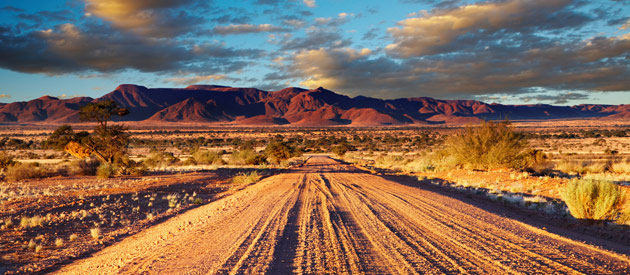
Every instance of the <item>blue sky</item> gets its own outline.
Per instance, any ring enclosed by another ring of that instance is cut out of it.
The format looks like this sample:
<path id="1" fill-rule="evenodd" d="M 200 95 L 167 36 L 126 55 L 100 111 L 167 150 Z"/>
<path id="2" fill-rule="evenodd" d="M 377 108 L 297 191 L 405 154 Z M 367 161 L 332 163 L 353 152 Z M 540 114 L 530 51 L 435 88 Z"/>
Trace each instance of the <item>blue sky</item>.
<path id="1" fill-rule="evenodd" d="M 47 95 L 62 97 L 81 96 L 99 97 L 125 82 L 152 87 L 183 87 L 193 84 L 214 84 L 275 90 L 290 86 L 313 88 L 321 86 L 349 96 L 363 95 L 384 98 L 429 96 L 444 99 L 471 99 L 511 104 L 531 104 L 538 103 L 567 105 L 587 103 L 630 104 L 630 1 L 513 0 L 491 1 L 459 1 L 409 0 L 387 1 L 303 0 L 199 1 L 185 0 L 112 0 L 24 1 L 4 0 L 0 6 L 0 102 L 24 101 Z"/>

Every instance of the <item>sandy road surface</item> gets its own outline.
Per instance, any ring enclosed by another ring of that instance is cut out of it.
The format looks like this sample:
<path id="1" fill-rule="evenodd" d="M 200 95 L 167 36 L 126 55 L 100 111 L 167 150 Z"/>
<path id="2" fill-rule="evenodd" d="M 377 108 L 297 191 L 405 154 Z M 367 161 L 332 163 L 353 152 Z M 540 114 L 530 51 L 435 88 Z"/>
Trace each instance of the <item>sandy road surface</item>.
<path id="1" fill-rule="evenodd" d="M 630 261 L 628 257 L 570 240 L 478 208 L 456 199 L 419 188 L 400 184 L 356 169 L 324 157 L 313 157 L 305 166 L 294 171 L 270 177 L 233 195 L 185 213 L 128 238 L 89 257 L 63 267 L 56 272 L 79 274 L 137 274 L 141 273 L 164 274 L 258 274 L 262 273 L 281 274 L 291 273 L 324 274 L 366 273 L 371 274 L 452 274 L 466 273 L 483 274 L 615 274 L 630 273 Z"/>

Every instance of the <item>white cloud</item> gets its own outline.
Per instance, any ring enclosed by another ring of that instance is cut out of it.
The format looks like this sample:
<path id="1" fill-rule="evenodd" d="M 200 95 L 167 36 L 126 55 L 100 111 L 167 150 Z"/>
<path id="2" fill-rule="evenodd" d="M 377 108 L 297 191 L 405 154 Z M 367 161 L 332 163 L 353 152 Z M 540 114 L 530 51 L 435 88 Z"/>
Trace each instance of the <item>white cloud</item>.
<path id="1" fill-rule="evenodd" d="M 305 4 L 309 7 L 312 8 L 316 6 L 316 4 L 315 0 L 303 0 L 304 4 Z"/>
<path id="2" fill-rule="evenodd" d="M 395 43 L 390 44 L 385 48 L 392 52 L 404 57 L 428 55 L 447 52 L 462 45 L 458 43 L 458 39 L 468 34 L 474 34 L 482 30 L 484 34 L 497 32 L 501 30 L 510 28 L 519 29 L 536 26 L 553 14 L 571 4 L 571 0 L 510 0 L 499 2 L 486 2 L 461 6 L 455 9 L 434 11 L 430 14 L 418 13 L 408 15 L 418 15 L 418 17 L 409 18 L 398 22 L 398 27 L 389 28 L 388 32 L 394 37 Z"/>

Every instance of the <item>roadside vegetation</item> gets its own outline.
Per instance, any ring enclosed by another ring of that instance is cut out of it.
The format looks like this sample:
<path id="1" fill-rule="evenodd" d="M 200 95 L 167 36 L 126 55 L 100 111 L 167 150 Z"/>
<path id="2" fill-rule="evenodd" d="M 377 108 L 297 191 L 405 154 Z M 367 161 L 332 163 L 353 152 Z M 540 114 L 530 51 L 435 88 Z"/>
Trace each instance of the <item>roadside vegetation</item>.
<path id="1" fill-rule="evenodd" d="M 116 235 L 127 233 L 194 206 L 206 203 L 222 192 L 238 189 L 259 182 L 262 177 L 287 168 L 298 166 L 312 154 L 326 154 L 355 164 L 372 173 L 393 173 L 416 177 L 423 182 L 443 186 L 452 190 L 485 196 L 490 200 L 555 215 L 570 217 L 600 224 L 630 226 L 629 186 L 630 182 L 630 129 L 598 129 L 566 128 L 532 129 L 516 126 L 506 122 L 489 122 L 461 128 L 436 126 L 426 127 L 327 128 L 181 129 L 127 129 L 121 122 L 111 122 L 128 112 L 112 103 L 96 103 L 88 107 L 98 115 L 90 116 L 86 110 L 83 119 L 90 124 L 67 126 L 30 132 L 8 131 L 0 134 L 0 233 L 11 241 L 0 242 L 0 250 L 17 265 L 33 259 L 46 259 L 63 251 L 75 253 L 79 247 L 95 247 L 114 240 Z M 197 177 L 209 174 L 217 176 L 209 179 Z"/>
<path id="2" fill-rule="evenodd" d="M 618 151 L 606 147 L 598 159 L 577 159 L 575 155 L 564 156 L 558 152 L 545 152 L 538 143 L 547 139 L 553 139 L 558 137 L 521 132 L 514 129 L 509 122 L 484 122 L 476 126 L 470 126 L 451 133 L 446 137 L 421 150 L 410 151 L 400 150 L 384 153 L 358 151 L 345 156 L 345 160 L 373 169 L 382 169 L 416 175 L 421 179 L 441 185 L 447 185 L 462 191 L 484 194 L 489 198 L 529 208 L 538 208 L 542 211 L 561 215 L 568 214 L 580 220 L 615 222 L 624 225 L 629 225 L 630 202 L 627 194 L 629 189 L 626 185 L 630 182 L 629 167 L 630 160 L 621 158 Z M 592 132 L 583 132 L 585 136 L 597 136 L 594 146 L 610 146 L 597 135 Z M 625 136 L 625 131 L 603 132 L 610 136 Z M 578 138 L 568 134 L 562 134 L 573 139 Z M 442 181 L 434 181 L 436 177 Z"/>
<path id="3" fill-rule="evenodd" d="M 429 179 L 438 178 L 450 181 L 459 188 L 482 188 L 491 194 L 503 193 L 565 201 L 564 190 L 573 180 L 600 182 L 611 182 L 626 193 L 630 182 L 630 129 L 619 128 L 607 129 L 562 128 L 530 129 L 512 126 L 508 121 L 488 122 L 462 128 L 440 127 L 395 127 L 361 128 L 231 129 L 185 130 L 181 129 L 147 130 L 129 130 L 124 125 L 111 121 L 129 112 L 112 102 L 101 102 L 85 106 L 81 113 L 84 121 L 94 123 L 92 128 L 64 125 L 51 132 L 39 134 L 13 134 L 0 137 L 0 175 L 4 181 L 15 182 L 48 178 L 94 176 L 101 178 L 148 175 L 156 173 L 181 173 L 203 170 L 230 169 L 241 172 L 240 168 L 261 170 L 292 167 L 304 161 L 309 154 L 326 154 L 372 169 L 383 169 Z M 616 218 L 617 222 L 625 224 L 623 216 L 627 203 L 621 203 Z"/>

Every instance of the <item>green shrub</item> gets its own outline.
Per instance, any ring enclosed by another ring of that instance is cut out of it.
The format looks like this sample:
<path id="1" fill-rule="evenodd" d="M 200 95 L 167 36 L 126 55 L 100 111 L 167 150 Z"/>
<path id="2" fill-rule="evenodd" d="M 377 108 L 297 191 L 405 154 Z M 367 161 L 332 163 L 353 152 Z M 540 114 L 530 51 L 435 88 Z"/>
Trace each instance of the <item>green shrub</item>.
<path id="1" fill-rule="evenodd" d="M 232 179 L 232 183 L 238 185 L 246 185 L 255 183 L 260 180 L 261 176 L 255 171 L 248 173 L 244 173 L 233 177 Z"/>
<path id="2" fill-rule="evenodd" d="M 611 220 L 616 218 L 623 205 L 624 199 L 624 195 L 621 187 L 609 181 L 583 180 L 578 180 L 569 183 L 561 189 L 561 196 L 567 205 L 572 216 L 578 219 L 603 220 Z"/>
<path id="3" fill-rule="evenodd" d="M 515 131 L 510 127 L 508 122 L 485 122 L 477 127 L 469 127 L 459 134 L 452 136 L 446 140 L 445 148 L 438 153 L 438 156 L 448 165 L 472 169 L 509 168 L 525 168 L 532 160 L 530 154 L 528 154 L 528 145 L 524 136 L 520 133 Z"/>
<path id="4" fill-rule="evenodd" d="M 225 164 L 225 162 L 222 157 L 218 152 L 215 152 L 207 150 L 197 150 L 192 154 L 192 158 L 196 164 L 206 164 L 221 165 Z"/>
<path id="5" fill-rule="evenodd" d="M 100 165 L 97 170 L 97 178 L 104 179 L 110 178 L 114 176 L 116 172 L 116 169 L 114 165 L 106 163 L 104 163 Z"/>
<path id="6" fill-rule="evenodd" d="M 26 179 L 41 178 L 50 176 L 54 174 L 51 170 L 36 163 L 24 163 L 16 162 L 16 163 L 8 167 L 5 173 L 6 179 L 10 181 L 17 181 Z"/>

